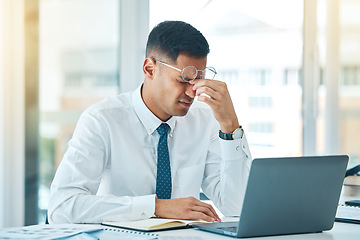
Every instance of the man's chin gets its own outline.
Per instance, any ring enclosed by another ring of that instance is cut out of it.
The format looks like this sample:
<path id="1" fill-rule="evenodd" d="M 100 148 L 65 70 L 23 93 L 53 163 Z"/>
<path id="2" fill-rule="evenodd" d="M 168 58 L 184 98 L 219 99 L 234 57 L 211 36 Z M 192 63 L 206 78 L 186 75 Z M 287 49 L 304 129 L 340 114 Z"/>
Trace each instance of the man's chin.
<path id="1" fill-rule="evenodd" d="M 178 108 L 175 114 L 173 115 L 175 116 L 185 116 L 188 112 L 191 106 L 191 103 L 189 106 L 185 106 L 185 108 L 182 104 L 182 106 L 179 110 Z"/>
<path id="2" fill-rule="evenodd" d="M 176 114 L 173 116 L 185 116 L 188 112 L 189 109 L 185 109 L 187 110 L 177 111 Z"/>

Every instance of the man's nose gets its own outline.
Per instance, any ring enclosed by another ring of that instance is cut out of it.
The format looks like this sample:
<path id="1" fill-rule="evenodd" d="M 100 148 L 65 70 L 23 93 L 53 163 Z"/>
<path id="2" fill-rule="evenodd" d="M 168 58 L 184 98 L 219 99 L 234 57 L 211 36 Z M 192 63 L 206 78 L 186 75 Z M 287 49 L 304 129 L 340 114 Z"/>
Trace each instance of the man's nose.
<path id="1" fill-rule="evenodd" d="M 193 86 L 195 85 L 188 83 L 186 85 L 185 94 L 189 97 L 191 98 L 195 98 L 196 94 L 196 92 L 197 91 L 193 90 Z"/>

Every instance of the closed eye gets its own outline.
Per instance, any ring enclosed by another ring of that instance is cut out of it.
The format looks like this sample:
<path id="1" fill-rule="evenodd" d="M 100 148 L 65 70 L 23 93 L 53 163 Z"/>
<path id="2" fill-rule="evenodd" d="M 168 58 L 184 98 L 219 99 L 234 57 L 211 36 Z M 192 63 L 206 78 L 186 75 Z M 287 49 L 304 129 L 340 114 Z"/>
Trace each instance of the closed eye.
<path id="1" fill-rule="evenodd" d="M 176 79 L 177 82 L 181 84 L 186 84 L 189 82 L 182 80 L 184 79 L 179 80 L 181 79 Z"/>

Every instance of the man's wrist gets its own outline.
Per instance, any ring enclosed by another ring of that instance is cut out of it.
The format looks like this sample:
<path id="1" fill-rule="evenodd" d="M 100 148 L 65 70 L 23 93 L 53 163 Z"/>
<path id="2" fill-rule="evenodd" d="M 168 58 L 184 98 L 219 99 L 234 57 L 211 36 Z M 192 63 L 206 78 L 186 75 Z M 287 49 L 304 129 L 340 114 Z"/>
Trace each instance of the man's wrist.
<path id="1" fill-rule="evenodd" d="M 219 137 L 224 140 L 228 140 L 241 139 L 243 136 L 244 132 L 242 128 L 242 126 L 238 126 L 240 127 L 236 128 L 233 132 L 229 133 L 225 133 L 220 130 L 219 131 Z"/>
<path id="2" fill-rule="evenodd" d="M 237 118 L 230 121 L 228 121 L 225 125 L 224 123 L 220 123 L 220 130 L 224 133 L 230 133 L 234 132 L 237 128 L 239 128 L 240 125 L 237 119 Z"/>
<path id="3" fill-rule="evenodd" d="M 164 200 L 165 199 L 158 199 L 156 196 L 155 198 L 155 209 L 154 214 L 155 216 L 159 217 L 163 216 L 161 214 L 161 205 Z"/>

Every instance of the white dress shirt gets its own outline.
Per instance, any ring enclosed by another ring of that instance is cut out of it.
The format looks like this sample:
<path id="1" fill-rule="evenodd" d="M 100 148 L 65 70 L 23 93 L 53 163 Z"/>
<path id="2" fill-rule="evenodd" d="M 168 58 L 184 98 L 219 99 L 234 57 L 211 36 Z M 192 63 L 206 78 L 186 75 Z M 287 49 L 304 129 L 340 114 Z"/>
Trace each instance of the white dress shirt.
<path id="1" fill-rule="evenodd" d="M 69 145 L 52 183 L 48 213 L 50 223 L 99 223 L 103 221 L 126 221 L 150 218 L 155 213 L 155 197 L 157 162 L 157 147 L 159 136 L 156 130 L 162 122 L 147 108 L 142 99 L 140 87 L 132 93 L 125 93 L 114 97 L 110 97 L 90 107 L 81 115 Z M 231 140 L 223 140 L 218 137 L 219 125 L 213 116 L 211 109 L 205 104 L 195 101 L 186 116 L 180 117 L 173 116 L 167 122 L 171 129 L 168 137 L 172 182 L 172 198 L 194 197 L 199 198 L 200 188 L 214 203 L 225 216 L 240 214 L 249 171 L 252 159 L 245 136 L 241 139 Z"/>

